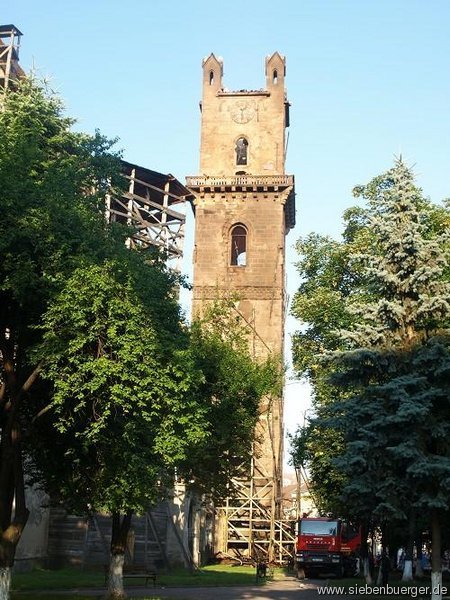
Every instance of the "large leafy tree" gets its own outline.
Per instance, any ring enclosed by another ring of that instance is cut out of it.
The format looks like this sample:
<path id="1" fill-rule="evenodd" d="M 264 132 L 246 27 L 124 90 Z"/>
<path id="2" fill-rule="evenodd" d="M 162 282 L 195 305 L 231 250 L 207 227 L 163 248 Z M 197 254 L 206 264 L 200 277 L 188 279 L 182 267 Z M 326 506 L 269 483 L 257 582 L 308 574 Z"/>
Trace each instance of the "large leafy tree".
<path id="1" fill-rule="evenodd" d="M 247 348 L 247 340 L 240 327 L 233 324 L 226 307 L 209 310 L 204 320 L 196 323 L 190 335 L 181 325 L 176 304 L 171 301 L 166 277 L 158 282 L 158 270 L 147 268 L 146 281 L 140 282 L 140 273 L 128 259 L 125 264 L 79 267 L 44 316 L 44 338 L 38 354 L 47 358 L 43 373 L 54 388 L 45 426 L 57 427 L 53 440 L 60 448 L 56 462 L 54 450 L 44 446 L 35 459 L 49 490 L 72 510 L 108 512 L 113 515 L 109 592 L 111 598 L 124 597 L 122 571 L 128 530 L 133 513 L 142 513 L 165 495 L 173 482 L 174 471 L 194 482 L 195 488 L 215 499 L 223 497 L 233 476 L 238 474 L 249 454 L 261 396 L 275 390 L 280 378 L 280 368 L 270 361 L 260 364 L 253 362 Z M 172 307 L 171 328 L 151 309 L 154 305 Z M 153 271 L 151 286 L 145 285 Z M 47 467 L 54 462 L 54 470 Z"/>
<path id="2" fill-rule="evenodd" d="M 122 571 L 128 533 L 133 513 L 142 513 L 159 500 L 173 480 L 174 469 L 200 441 L 209 436 L 205 421 L 206 406 L 195 392 L 202 377 L 190 357 L 187 332 L 182 329 L 177 306 L 170 294 L 170 277 L 156 267 L 136 268 L 136 256 L 131 252 L 121 261 L 109 261 L 101 265 L 84 265 L 76 269 L 47 311 L 43 320 L 43 340 L 37 354 L 45 361 L 42 374 L 53 386 L 42 437 L 45 445 L 34 459 L 48 490 L 71 510 L 102 512 L 113 515 L 109 587 L 111 598 L 123 597 Z M 47 444 L 49 426 L 55 430 L 52 449 Z M 165 321 L 171 311 L 170 325 Z M 55 455 L 55 443 L 60 451 Z"/>
<path id="3" fill-rule="evenodd" d="M 28 353 L 29 348 L 40 339 L 41 333 L 35 327 L 51 300 L 82 257 L 93 261 L 102 260 L 120 242 L 111 234 L 100 211 L 107 186 L 116 184 L 119 179 L 119 158 L 111 150 L 112 143 L 98 134 L 90 136 L 71 131 L 72 121 L 64 116 L 61 102 L 32 80 L 27 78 L 14 91 L 2 92 L 0 118 L 0 212 L 2 216 L 0 224 L 0 421 L 1 432 L 0 465 L 0 594 L 7 595 L 10 568 L 14 559 L 15 550 L 28 517 L 24 492 L 23 451 L 27 449 L 27 436 L 30 426 L 30 415 L 39 411 L 33 391 L 41 364 L 33 362 Z"/>
<path id="4" fill-rule="evenodd" d="M 448 300 L 450 289 L 447 277 L 448 261 L 448 233 L 436 234 L 431 208 L 414 182 L 412 172 L 398 160 L 393 170 L 356 191 L 368 201 L 371 216 L 372 242 L 362 259 L 365 266 L 372 298 L 355 306 L 360 321 L 345 335 L 355 349 L 342 354 L 337 360 L 343 372 L 337 375 L 339 383 L 351 389 L 356 384 L 359 388 L 354 396 L 350 390 L 350 405 L 346 411 L 348 423 L 356 398 L 359 408 L 374 406 L 376 410 L 371 423 L 352 433 L 344 458 L 357 453 L 365 455 L 361 445 L 372 439 L 371 453 L 379 456 L 375 466 L 378 470 L 377 510 L 387 515 L 407 511 L 405 517 L 412 518 L 417 508 L 430 514 L 433 531 L 433 575 L 436 579 L 440 570 L 439 530 L 442 513 L 449 510 L 448 477 L 450 473 L 450 456 L 448 444 L 448 401 L 449 383 L 446 374 L 450 365 L 448 349 L 448 330 L 450 311 Z"/>
<path id="5" fill-rule="evenodd" d="M 340 490 L 341 496 L 361 518 L 370 511 L 382 524 L 394 518 L 413 519 L 418 509 L 427 511 L 433 523 L 435 546 L 433 556 L 440 557 L 439 540 L 440 517 L 448 510 L 448 472 L 450 461 L 447 444 L 448 402 L 448 386 L 447 375 L 449 363 L 447 330 L 449 313 L 448 294 L 447 238 L 442 226 L 449 219 L 445 211 L 433 208 L 414 184 L 412 174 L 402 161 L 397 161 L 393 169 L 364 186 L 355 189 L 355 193 L 367 200 L 368 206 L 356 230 L 356 241 L 364 236 L 366 247 L 350 254 L 349 271 L 362 275 L 344 302 L 352 323 L 339 329 L 340 350 L 333 349 L 332 359 L 321 363 L 322 375 L 338 394 L 333 398 L 328 397 L 329 419 L 320 419 L 326 399 L 319 402 L 318 421 L 327 430 L 341 430 L 342 446 L 337 461 L 330 457 L 335 468 L 344 475 L 344 484 Z M 432 568 L 437 578 L 439 569 L 437 559 Z"/>

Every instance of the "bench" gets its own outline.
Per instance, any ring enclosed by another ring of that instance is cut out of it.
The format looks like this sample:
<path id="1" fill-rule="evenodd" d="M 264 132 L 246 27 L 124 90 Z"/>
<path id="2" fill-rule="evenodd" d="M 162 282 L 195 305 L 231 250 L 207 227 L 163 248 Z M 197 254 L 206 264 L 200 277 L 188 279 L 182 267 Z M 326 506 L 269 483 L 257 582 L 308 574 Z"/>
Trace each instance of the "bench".
<path id="1" fill-rule="evenodd" d="M 154 569 L 144 566 L 128 565 L 124 565 L 123 570 L 123 579 L 145 579 L 145 586 L 148 586 L 148 581 L 152 579 L 154 588 L 156 584 L 157 573 Z M 105 585 L 107 585 L 109 573 L 109 565 L 104 565 Z"/>

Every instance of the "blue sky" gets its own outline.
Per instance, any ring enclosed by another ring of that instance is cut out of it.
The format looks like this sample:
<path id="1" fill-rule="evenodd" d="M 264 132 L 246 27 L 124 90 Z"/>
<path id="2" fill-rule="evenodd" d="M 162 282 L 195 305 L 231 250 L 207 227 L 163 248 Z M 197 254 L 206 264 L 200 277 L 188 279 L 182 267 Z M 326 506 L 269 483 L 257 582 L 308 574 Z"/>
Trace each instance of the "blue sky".
<path id="1" fill-rule="evenodd" d="M 90 132 L 97 128 L 110 137 L 119 136 L 125 159 L 155 170 L 172 173 L 181 180 L 198 172 L 201 80 L 201 59 L 212 52 L 224 58 L 224 84 L 231 89 L 256 89 L 264 86 L 264 57 L 277 50 L 287 57 L 287 94 L 292 106 L 286 171 L 296 176 L 297 198 L 297 226 L 288 237 L 288 289 L 291 297 L 298 283 L 294 267 L 295 255 L 292 246 L 298 237 L 312 231 L 339 236 L 343 210 L 353 203 L 351 189 L 389 168 L 395 156 L 401 154 L 416 171 L 418 182 L 435 203 L 450 195 L 450 0 L 294 0 L 280 1 L 128 0 L 17 0 L 2 9 L 1 23 L 13 23 L 22 31 L 21 64 L 27 70 L 33 65 L 42 76 L 50 76 L 52 86 L 64 98 L 69 114 L 78 119 L 78 128 Z M 304 385 L 287 385 L 287 428 L 291 430 L 308 401 Z M 185 271 L 189 271 L 191 237 L 186 249 Z M 292 319 L 288 319 L 288 332 L 296 328 Z"/>

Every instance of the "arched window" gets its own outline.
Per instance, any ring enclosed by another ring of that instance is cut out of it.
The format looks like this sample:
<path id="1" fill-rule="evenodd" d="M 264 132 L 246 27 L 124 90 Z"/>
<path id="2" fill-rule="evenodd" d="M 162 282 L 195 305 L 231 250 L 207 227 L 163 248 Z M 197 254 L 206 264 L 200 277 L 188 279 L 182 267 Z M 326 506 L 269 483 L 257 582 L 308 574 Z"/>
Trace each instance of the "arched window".
<path id="1" fill-rule="evenodd" d="M 242 225 L 235 225 L 231 231 L 231 266 L 246 266 L 247 240 L 247 232 L 246 228 Z"/>
<path id="2" fill-rule="evenodd" d="M 212 69 L 209 74 L 209 85 L 213 85 L 214 83 L 214 72 Z"/>
<path id="3" fill-rule="evenodd" d="M 278 74 L 276 68 L 273 72 L 273 83 L 275 86 L 278 82 Z"/>
<path id="4" fill-rule="evenodd" d="M 248 159 L 248 142 L 243 136 L 237 140 L 235 149 L 236 153 L 236 165 L 247 165 Z"/>

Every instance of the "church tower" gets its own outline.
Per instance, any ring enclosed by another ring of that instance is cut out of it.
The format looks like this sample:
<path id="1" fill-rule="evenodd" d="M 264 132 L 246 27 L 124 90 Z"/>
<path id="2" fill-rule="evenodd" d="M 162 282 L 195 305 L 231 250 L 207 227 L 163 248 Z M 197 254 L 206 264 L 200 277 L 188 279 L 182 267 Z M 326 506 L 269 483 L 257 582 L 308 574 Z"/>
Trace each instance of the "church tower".
<path id="1" fill-rule="evenodd" d="M 254 357 L 283 354 L 285 306 L 285 236 L 295 223 L 294 176 L 285 174 L 286 129 L 289 125 L 289 104 L 286 97 L 285 82 L 285 58 L 276 52 L 265 60 L 266 85 L 264 89 L 229 91 L 223 87 L 223 61 L 212 54 L 203 61 L 203 93 L 201 105 L 200 175 L 187 177 L 187 186 L 194 195 L 195 230 L 193 314 L 200 313 L 205 304 L 236 291 L 238 299 L 236 310 L 250 327 Z M 267 560 L 275 560 L 283 555 L 280 528 L 283 436 L 283 399 L 263 403 L 255 440 L 253 462 L 246 481 L 236 482 L 240 491 L 239 497 L 228 501 L 222 509 L 216 533 L 216 551 L 246 555 L 264 554 Z"/>

